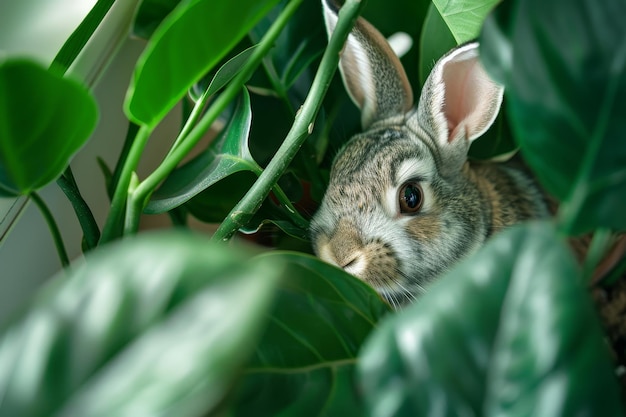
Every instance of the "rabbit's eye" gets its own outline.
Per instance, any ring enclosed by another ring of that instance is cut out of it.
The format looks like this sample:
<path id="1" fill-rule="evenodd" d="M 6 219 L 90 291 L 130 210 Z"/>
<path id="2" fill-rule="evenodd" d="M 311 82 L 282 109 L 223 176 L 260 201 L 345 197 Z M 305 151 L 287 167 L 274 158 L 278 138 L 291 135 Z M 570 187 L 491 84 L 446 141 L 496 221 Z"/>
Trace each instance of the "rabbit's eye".
<path id="1" fill-rule="evenodd" d="M 423 194 L 421 186 L 415 182 L 406 182 L 400 189 L 399 195 L 399 199 L 400 213 L 405 214 L 415 214 L 421 209 L 423 201 Z"/>

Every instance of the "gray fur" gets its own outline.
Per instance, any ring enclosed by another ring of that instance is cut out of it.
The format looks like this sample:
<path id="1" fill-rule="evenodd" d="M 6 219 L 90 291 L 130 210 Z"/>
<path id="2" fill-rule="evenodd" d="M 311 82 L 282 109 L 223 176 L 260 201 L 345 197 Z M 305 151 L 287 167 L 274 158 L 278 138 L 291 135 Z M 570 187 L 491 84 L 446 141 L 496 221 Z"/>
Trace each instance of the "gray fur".
<path id="1" fill-rule="evenodd" d="M 417 108 L 412 108 L 412 93 L 402 66 L 381 35 L 363 19 L 359 19 L 343 53 L 341 67 L 346 87 L 363 113 L 364 132 L 352 138 L 334 159 L 329 185 L 320 207 L 311 223 L 311 236 L 314 249 L 321 258 L 342 268 L 369 283 L 395 307 L 411 302 L 435 279 L 459 260 L 478 249 L 488 237 L 502 228 L 523 220 L 547 215 L 543 194 L 523 170 L 501 164 L 473 164 L 466 161 L 470 142 L 484 132 L 493 121 L 502 101 L 502 88 L 487 78 L 476 58 L 477 45 L 466 45 L 454 50 L 438 62 L 425 85 Z M 400 214 L 397 202 L 402 182 L 409 180 L 421 184 L 425 201 L 417 215 Z M 329 34 L 334 27 L 337 9 L 327 0 L 322 0 Z M 455 80 L 456 70 L 468 75 L 476 84 L 463 84 Z M 481 100 L 465 105 L 465 99 L 477 91 Z M 355 51 L 367 51 L 367 59 L 359 61 L 354 59 Z M 451 91 L 450 86 L 463 88 L 461 92 Z M 372 82 L 358 83 L 370 77 Z"/>

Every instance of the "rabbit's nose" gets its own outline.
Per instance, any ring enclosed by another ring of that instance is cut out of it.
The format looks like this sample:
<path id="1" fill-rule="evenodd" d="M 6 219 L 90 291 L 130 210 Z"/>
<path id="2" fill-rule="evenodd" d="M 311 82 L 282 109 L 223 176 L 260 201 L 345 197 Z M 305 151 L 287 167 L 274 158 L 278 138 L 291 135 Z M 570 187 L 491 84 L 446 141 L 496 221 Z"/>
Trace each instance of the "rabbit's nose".
<path id="1" fill-rule="evenodd" d="M 360 250 L 356 250 L 352 255 L 352 257 L 346 259 L 340 266 L 344 270 L 349 273 L 356 276 L 361 276 L 365 272 L 367 264 L 365 253 Z"/>
<path id="2" fill-rule="evenodd" d="M 363 244 L 355 226 L 348 219 L 344 219 L 339 221 L 332 235 L 319 242 L 319 254 L 320 258 L 343 269 L 350 274 L 357 276 L 362 276 L 367 267 L 367 258 Z"/>

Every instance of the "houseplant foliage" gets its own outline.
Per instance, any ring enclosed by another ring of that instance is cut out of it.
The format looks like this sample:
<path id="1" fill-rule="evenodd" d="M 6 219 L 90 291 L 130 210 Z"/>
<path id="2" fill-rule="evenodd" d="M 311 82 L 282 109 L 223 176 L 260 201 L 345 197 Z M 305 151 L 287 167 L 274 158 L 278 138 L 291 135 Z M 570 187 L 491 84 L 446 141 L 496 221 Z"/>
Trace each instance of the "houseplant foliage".
<path id="1" fill-rule="evenodd" d="M 31 196 L 46 210 L 36 191 L 55 179 L 71 200 L 83 227 L 86 254 L 50 281 L 20 313 L 3 325 L 0 343 L 0 416 L 213 415 L 267 416 L 390 415 L 622 415 L 623 409 L 608 350 L 585 287 L 612 231 L 624 231 L 625 137 L 619 118 L 626 95 L 623 2 L 510 0 L 497 6 L 488 0 L 370 2 L 345 1 L 333 38 L 326 44 L 319 3 L 315 0 L 144 0 L 137 9 L 133 32 L 149 41 L 137 64 L 123 107 L 130 122 L 126 142 L 116 166 L 103 168 L 112 207 L 103 230 L 98 230 L 67 163 L 89 136 L 98 116 L 89 89 L 63 75 L 114 2 L 100 0 L 48 70 L 28 61 L 5 56 L 0 64 L 0 193 Z M 479 36 L 484 67 L 506 87 L 506 112 L 472 151 L 475 157 L 488 158 L 519 148 L 540 181 L 562 203 L 553 220 L 521 225 L 498 235 L 481 250 L 441 278 L 418 302 L 395 314 L 366 284 L 306 254 L 308 219 L 324 189 L 332 156 L 358 124 L 358 117 L 334 75 L 342 44 L 359 12 L 387 35 L 398 29 L 409 33 L 417 45 L 402 59 L 416 92 L 433 61 L 454 45 Z M 134 173 L 155 126 L 181 101 L 184 123 L 162 163 L 144 179 Z M 181 231 L 147 235 L 137 231 L 141 214 L 168 212 L 177 226 L 185 226 L 189 216 L 221 224 L 212 239 Z M 272 246 L 293 250 L 260 254 L 257 247 L 222 244 L 238 232 L 252 232 L 270 228 Z M 570 235 L 596 230 L 590 254 L 581 269 L 565 242 Z M 217 121 L 223 126 L 215 140 L 192 159 L 182 162 Z M 36 106 L 24 99 L 27 93 L 47 98 Z M 48 218 L 62 255 L 64 248 L 52 218 Z M 82 117 L 67 117 L 80 110 Z"/>

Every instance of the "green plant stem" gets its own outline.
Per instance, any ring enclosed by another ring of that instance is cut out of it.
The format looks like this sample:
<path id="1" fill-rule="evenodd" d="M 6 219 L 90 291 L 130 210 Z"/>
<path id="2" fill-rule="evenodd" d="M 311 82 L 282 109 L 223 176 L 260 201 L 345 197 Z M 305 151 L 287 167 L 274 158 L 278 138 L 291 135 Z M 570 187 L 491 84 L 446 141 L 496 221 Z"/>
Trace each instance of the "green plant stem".
<path id="1" fill-rule="evenodd" d="M 288 96 L 288 92 L 282 78 L 278 76 L 277 71 L 271 59 L 267 56 L 263 59 L 262 64 L 276 94 L 283 103 L 285 107 L 291 116 L 295 117 L 296 113 Z M 322 177 L 314 160 L 311 159 L 311 155 L 315 155 L 311 145 L 305 141 L 302 144 L 304 152 L 298 153 L 301 161 L 307 174 L 313 183 L 320 184 L 324 182 Z"/>
<path id="2" fill-rule="evenodd" d="M 139 222 L 141 213 L 137 213 L 133 212 L 139 208 L 136 204 L 127 204 L 126 208 L 127 212 L 125 217 L 124 232 L 125 235 L 135 234 L 138 230 L 139 226 Z M 128 188 L 129 197 L 133 195 L 136 188 L 139 183 L 139 179 L 134 171 L 131 175 L 131 179 Z"/>
<path id="3" fill-rule="evenodd" d="M 202 112 L 211 97 L 208 93 L 208 90 L 206 90 L 194 105 L 181 130 L 174 142 L 166 157 L 166 159 L 173 153 L 175 149 L 179 147 L 182 142 L 187 138 L 202 115 Z"/>
<path id="4" fill-rule="evenodd" d="M 232 210 L 213 236 L 214 240 L 224 241 L 230 239 L 238 229 L 246 225 L 253 216 L 296 154 L 312 130 L 314 121 L 321 105 L 322 100 L 329 86 L 338 64 L 340 52 L 362 6 L 362 2 L 358 0 L 348 0 L 340 10 L 338 22 L 327 47 L 308 95 L 293 124 L 285 140 L 262 174 L 243 198 Z"/>
<path id="5" fill-rule="evenodd" d="M 120 177 L 113 196 L 111 205 L 111 209 L 107 218 L 100 241 L 100 244 L 106 243 L 119 236 L 121 226 L 126 223 L 123 219 L 124 214 L 129 195 L 129 187 L 132 176 L 136 169 L 144 149 L 152 132 L 152 128 L 145 125 L 140 127 L 136 137 L 131 146 L 125 162 L 121 170 Z"/>
<path id="6" fill-rule="evenodd" d="M 51 212 L 46 204 L 40 196 L 35 191 L 29 196 L 39 209 L 47 224 L 56 247 L 61 263 L 64 268 L 68 266 L 70 262 L 65 247 L 59 228 Z"/>
<path id="7" fill-rule="evenodd" d="M 277 199 L 282 205 L 289 213 L 290 219 L 299 227 L 305 230 L 308 229 L 309 223 L 295 208 L 281 187 L 275 184 L 272 190 Z"/>
<path id="8" fill-rule="evenodd" d="M 124 167 L 128 158 L 128 155 L 133 144 L 140 130 L 140 126 L 134 123 L 130 122 L 127 131 L 123 147 L 112 175 L 110 183 L 107 190 L 110 199 L 112 199 L 120 179 Z"/>
<path id="9" fill-rule="evenodd" d="M 613 233 L 608 229 L 597 229 L 594 233 L 583 264 L 583 277 L 586 279 L 586 283 L 590 281 L 593 275 L 595 269 L 605 256 L 613 241 Z"/>
<path id="10" fill-rule="evenodd" d="M 201 139 L 240 91 L 242 87 L 256 69 L 264 57 L 273 46 L 277 37 L 295 12 L 303 0 L 291 0 L 281 14 L 273 24 L 251 55 L 249 60 L 245 66 L 233 79 L 225 89 L 222 94 L 218 96 L 200 120 L 181 142 L 177 144 L 171 152 L 157 168 L 143 181 L 137 187 L 130 197 L 128 204 L 135 205 L 129 212 L 135 215 L 140 215 L 151 194 L 162 181 L 170 174 Z"/>
<path id="11" fill-rule="evenodd" d="M 82 196 L 75 183 L 65 176 L 62 176 L 57 180 L 57 184 L 67 197 L 72 205 L 84 235 L 87 250 L 93 249 L 97 246 L 100 235 L 100 231 L 92 212 Z"/>

